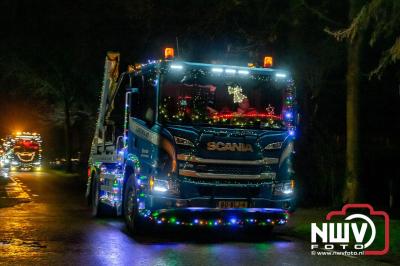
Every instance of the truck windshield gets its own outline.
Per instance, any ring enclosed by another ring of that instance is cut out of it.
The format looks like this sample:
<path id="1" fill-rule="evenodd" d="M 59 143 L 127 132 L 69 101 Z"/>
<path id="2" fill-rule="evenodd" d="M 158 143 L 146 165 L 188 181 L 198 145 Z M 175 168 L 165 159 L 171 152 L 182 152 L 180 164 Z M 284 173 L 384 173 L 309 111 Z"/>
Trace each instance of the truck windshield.
<path id="1" fill-rule="evenodd" d="M 161 89 L 159 105 L 159 118 L 162 123 L 167 123 L 185 125 L 205 125 L 227 127 L 254 128 L 269 129 L 284 129 L 285 127 L 281 116 L 285 86 L 285 81 L 277 82 L 269 76 L 263 75 L 238 75 L 218 74 L 198 69 L 192 69 L 184 73 L 175 73 L 171 72 L 164 74 L 161 78 Z"/>
<path id="2" fill-rule="evenodd" d="M 17 152 L 35 152 L 39 150 L 39 144 L 36 142 L 32 140 L 17 140 L 14 147 L 14 151 Z"/>

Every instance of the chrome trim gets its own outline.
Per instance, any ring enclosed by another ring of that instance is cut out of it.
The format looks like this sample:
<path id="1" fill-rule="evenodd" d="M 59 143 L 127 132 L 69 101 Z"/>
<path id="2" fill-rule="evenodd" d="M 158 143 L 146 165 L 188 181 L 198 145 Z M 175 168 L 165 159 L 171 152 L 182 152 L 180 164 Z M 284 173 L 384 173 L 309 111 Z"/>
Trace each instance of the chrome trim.
<path id="1" fill-rule="evenodd" d="M 264 173 L 253 175 L 244 175 L 224 174 L 204 173 L 191 170 L 180 169 L 179 171 L 179 175 L 189 177 L 205 178 L 216 179 L 227 179 L 236 180 L 245 179 L 258 180 L 273 179 L 276 177 L 276 173 Z"/>
<path id="2" fill-rule="evenodd" d="M 174 137 L 175 143 L 178 145 L 187 146 L 194 147 L 193 141 L 192 143 L 191 141 L 181 137 L 175 136 Z"/>
<path id="3" fill-rule="evenodd" d="M 293 144 L 293 142 L 290 142 L 285 148 L 282 153 L 280 159 L 279 163 L 279 167 L 281 167 L 282 163 L 288 158 L 289 158 L 291 154 L 292 154 L 294 149 Z"/>
<path id="4" fill-rule="evenodd" d="M 244 184 L 245 180 L 239 180 L 241 179 L 235 180 L 227 180 L 230 181 L 241 181 L 243 182 L 231 183 L 216 183 L 211 179 L 206 182 L 196 181 L 195 177 L 194 179 L 189 180 L 185 178 L 184 182 L 192 184 L 200 185 L 205 186 L 228 187 L 240 187 L 245 188 L 249 187 L 254 188 L 258 188 L 262 186 L 271 185 L 272 185 L 273 181 L 268 179 L 264 180 L 248 180 L 248 182 L 255 181 L 259 181 L 256 183 L 245 183 Z"/>
<path id="5" fill-rule="evenodd" d="M 273 142 L 275 143 L 271 143 L 264 147 L 266 148 L 263 149 L 268 150 L 272 150 L 281 149 L 283 144 L 283 142 Z"/>
<path id="6" fill-rule="evenodd" d="M 252 165 L 261 165 L 274 164 L 278 164 L 279 160 L 279 158 L 267 157 L 262 158 L 264 159 L 258 160 L 237 160 L 215 159 L 210 159 L 202 158 L 195 156 L 183 154 L 178 154 L 177 157 L 178 160 L 197 163 L 220 164 L 231 164 Z"/>
<path id="7" fill-rule="evenodd" d="M 279 160 L 279 158 L 269 157 L 265 157 L 262 159 L 264 162 L 264 164 L 278 164 Z"/>

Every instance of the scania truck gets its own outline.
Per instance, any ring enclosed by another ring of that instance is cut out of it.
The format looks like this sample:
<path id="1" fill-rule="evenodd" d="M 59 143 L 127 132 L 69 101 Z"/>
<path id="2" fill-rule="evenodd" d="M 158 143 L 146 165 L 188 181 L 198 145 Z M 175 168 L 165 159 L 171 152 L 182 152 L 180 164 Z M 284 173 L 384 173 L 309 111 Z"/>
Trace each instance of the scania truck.
<path id="1" fill-rule="evenodd" d="M 271 67 L 272 58 L 266 56 L 263 67 L 197 63 L 174 59 L 173 48 L 166 48 L 164 59 L 128 67 L 126 72 L 119 74 L 119 53 L 111 52 L 107 53 L 98 117 L 89 160 L 87 190 L 86 195 L 96 217 L 111 209 L 117 216 L 122 214 L 131 233 L 142 232 L 144 224 L 179 226 L 210 226 L 223 227 L 268 226 L 281 225 L 287 223 L 288 213 L 295 208 L 295 173 L 293 169 L 294 143 L 296 132 L 297 114 L 294 82 L 289 72 Z"/>

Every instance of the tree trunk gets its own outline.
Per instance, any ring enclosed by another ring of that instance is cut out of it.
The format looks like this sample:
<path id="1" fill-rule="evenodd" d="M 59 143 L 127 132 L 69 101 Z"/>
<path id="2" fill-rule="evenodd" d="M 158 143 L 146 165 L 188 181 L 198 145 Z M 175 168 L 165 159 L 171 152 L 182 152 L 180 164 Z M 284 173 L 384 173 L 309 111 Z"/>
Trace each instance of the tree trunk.
<path id="1" fill-rule="evenodd" d="M 72 169 L 72 164 L 71 160 L 72 156 L 72 139 L 71 124 L 70 109 L 70 105 L 68 101 L 69 100 L 65 100 L 64 106 L 65 108 L 64 113 L 65 111 L 65 119 L 64 123 L 65 135 L 66 155 L 66 171 L 71 173 Z"/>
<path id="2" fill-rule="evenodd" d="M 347 51 L 347 67 L 346 81 L 347 85 L 346 104 L 346 166 L 346 170 L 345 185 L 343 193 L 343 202 L 354 202 L 359 199 L 359 117 L 359 96 L 361 72 L 360 65 L 360 57 L 362 46 L 362 32 L 356 35 L 353 40 L 349 40 Z M 360 9 L 362 1 L 356 0 L 351 0 L 349 14 L 350 22 L 357 15 Z"/>

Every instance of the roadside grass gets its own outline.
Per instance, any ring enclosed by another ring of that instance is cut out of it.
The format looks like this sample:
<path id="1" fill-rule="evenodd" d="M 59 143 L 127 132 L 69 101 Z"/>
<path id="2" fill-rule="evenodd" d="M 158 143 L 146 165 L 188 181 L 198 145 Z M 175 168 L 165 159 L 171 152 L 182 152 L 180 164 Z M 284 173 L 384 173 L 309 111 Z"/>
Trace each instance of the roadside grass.
<path id="1" fill-rule="evenodd" d="M 390 223 L 389 230 L 390 242 L 389 246 L 390 250 L 389 251 L 389 255 L 391 254 L 395 255 L 400 256 L 400 244 L 399 246 L 400 240 L 400 220 L 391 220 Z M 377 246 L 383 246 L 384 244 L 384 237 L 380 236 L 381 237 L 377 236 L 376 242 Z M 384 229 L 384 225 L 383 222 L 380 222 L 376 224 L 377 228 L 377 232 L 381 231 L 381 233 Z"/>
<path id="2" fill-rule="evenodd" d="M 311 235 L 311 223 L 315 223 L 319 224 L 327 221 L 325 219 L 327 213 L 329 213 L 332 209 L 317 208 L 313 209 L 300 209 L 290 216 L 287 228 L 289 234 L 307 241 L 310 241 Z M 391 219 L 389 229 L 390 242 L 389 247 L 389 252 L 385 257 L 392 257 L 394 256 L 398 258 L 400 257 L 400 220 L 395 219 Z M 382 248 L 384 245 L 384 223 L 382 219 L 376 220 L 373 219 L 375 223 L 377 232 L 376 237 L 374 243 L 372 247 Z"/>

